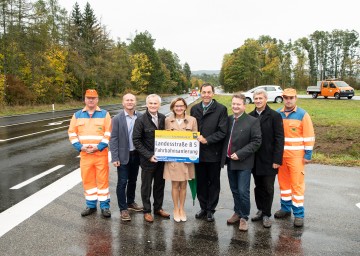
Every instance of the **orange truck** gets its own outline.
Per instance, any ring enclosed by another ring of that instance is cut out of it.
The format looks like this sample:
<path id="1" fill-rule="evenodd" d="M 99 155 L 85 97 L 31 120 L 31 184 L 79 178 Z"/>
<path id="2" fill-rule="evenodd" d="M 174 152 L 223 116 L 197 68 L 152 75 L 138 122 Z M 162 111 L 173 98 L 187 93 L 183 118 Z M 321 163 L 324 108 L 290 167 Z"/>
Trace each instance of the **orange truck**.
<path id="1" fill-rule="evenodd" d="M 328 80 L 318 81 L 316 86 L 309 86 L 307 89 L 307 94 L 313 95 L 312 96 L 315 100 L 318 96 L 322 96 L 325 98 L 332 97 L 336 97 L 334 98 L 339 99 L 342 97 L 346 97 L 350 100 L 355 94 L 355 93 L 354 89 L 345 82 L 334 79 L 326 79 Z"/>

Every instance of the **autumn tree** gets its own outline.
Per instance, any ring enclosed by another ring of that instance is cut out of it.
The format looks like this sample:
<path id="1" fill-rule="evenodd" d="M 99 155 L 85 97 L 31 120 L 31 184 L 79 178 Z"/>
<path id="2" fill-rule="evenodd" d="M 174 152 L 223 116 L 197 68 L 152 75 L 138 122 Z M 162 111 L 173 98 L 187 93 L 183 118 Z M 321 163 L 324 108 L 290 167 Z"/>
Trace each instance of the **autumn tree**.
<path id="1" fill-rule="evenodd" d="M 151 73 L 153 69 L 152 65 L 148 57 L 145 53 L 137 53 L 130 56 L 130 62 L 132 65 L 131 77 L 131 81 L 133 84 L 132 90 L 136 93 L 147 93 L 149 90 L 150 81 Z"/>
<path id="2" fill-rule="evenodd" d="M 167 71 L 168 70 L 170 78 L 171 79 L 165 79 L 168 81 L 165 81 L 164 85 L 167 89 L 168 92 L 176 93 L 181 94 L 179 93 L 183 93 L 183 91 L 187 91 L 188 86 L 187 79 L 184 74 L 181 66 L 179 58 L 177 54 L 173 53 L 170 51 L 163 48 L 158 50 L 158 54 L 161 61 L 164 65 L 163 72 L 164 70 L 164 75 Z"/>
<path id="3" fill-rule="evenodd" d="M 129 49 L 132 55 L 142 53 L 146 55 L 151 64 L 152 70 L 149 79 L 149 84 L 147 93 L 158 93 L 164 91 L 164 75 L 163 70 L 161 66 L 161 61 L 156 50 L 154 46 L 155 42 L 151 35 L 148 31 L 138 33 L 135 37 L 131 42 L 129 46 Z"/>

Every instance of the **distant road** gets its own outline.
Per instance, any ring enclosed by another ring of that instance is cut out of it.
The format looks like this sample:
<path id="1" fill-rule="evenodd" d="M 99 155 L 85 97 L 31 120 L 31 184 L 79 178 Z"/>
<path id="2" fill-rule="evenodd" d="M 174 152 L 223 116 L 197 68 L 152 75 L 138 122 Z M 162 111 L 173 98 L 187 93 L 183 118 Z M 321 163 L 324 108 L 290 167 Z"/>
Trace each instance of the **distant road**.
<path id="1" fill-rule="evenodd" d="M 231 95 L 234 93 L 226 93 L 221 89 L 216 88 L 215 90 L 215 94 L 222 95 Z M 306 95 L 306 94 L 304 95 L 298 95 L 298 98 L 310 99 L 313 97 L 310 95 Z M 355 96 L 350 100 L 360 100 L 360 96 Z M 324 97 L 320 96 L 315 100 L 324 100 L 326 99 Z M 329 98 L 327 99 L 325 100 L 337 100 L 334 98 Z M 345 97 L 344 97 L 342 98 L 340 99 L 342 100 L 349 100 Z"/>

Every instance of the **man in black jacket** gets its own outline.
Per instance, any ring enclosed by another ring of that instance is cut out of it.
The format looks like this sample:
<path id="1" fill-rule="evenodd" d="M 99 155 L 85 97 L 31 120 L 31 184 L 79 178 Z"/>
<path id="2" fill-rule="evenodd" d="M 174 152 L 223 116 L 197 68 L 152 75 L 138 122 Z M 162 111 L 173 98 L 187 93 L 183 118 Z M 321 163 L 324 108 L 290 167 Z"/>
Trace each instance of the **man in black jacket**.
<path id="1" fill-rule="evenodd" d="M 259 148 L 261 144 L 261 132 L 259 119 L 257 119 L 245 113 L 246 104 L 245 106 L 246 99 L 243 94 L 234 94 L 232 100 L 232 107 L 233 115 L 230 115 L 228 119 L 229 127 L 225 141 L 223 151 L 222 166 L 224 165 L 226 159 L 230 188 L 232 192 L 234 201 L 234 214 L 227 221 L 228 224 L 234 224 L 240 221 L 239 228 L 240 231 L 248 231 L 248 217 L 250 213 L 250 190 L 251 170 L 254 164 L 255 153 Z"/>
<path id="2" fill-rule="evenodd" d="M 271 228 L 271 222 L 270 218 L 274 192 L 274 186 L 275 178 L 278 172 L 278 169 L 282 163 L 283 152 L 284 148 L 284 136 L 283 121 L 281 115 L 267 105 L 267 91 L 260 89 L 255 91 L 253 95 L 254 101 L 256 107 L 249 115 L 253 116 L 261 120 L 260 121 L 262 136 L 262 144 L 255 156 L 255 164 L 252 171 L 254 179 L 255 185 L 254 191 L 256 204 L 258 210 L 255 216 L 250 220 L 254 221 L 258 221 L 262 220 L 265 228 Z"/>
<path id="3" fill-rule="evenodd" d="M 155 94 L 151 94 L 147 96 L 146 101 L 147 110 L 142 116 L 136 119 L 133 132 L 133 143 L 140 156 L 140 163 L 142 171 L 141 176 L 142 183 L 141 186 L 141 194 L 143 205 L 144 219 L 148 222 L 153 222 L 153 217 L 151 214 L 151 203 L 150 199 L 152 187 L 153 182 L 153 195 L 154 201 L 153 205 L 154 209 L 154 214 L 166 218 L 170 218 L 170 215 L 162 209 L 164 194 L 165 181 L 163 178 L 164 162 L 158 162 L 154 154 L 155 134 L 155 130 L 165 130 L 165 115 L 158 112 L 161 104 L 161 97 Z"/>
<path id="4" fill-rule="evenodd" d="M 198 219 L 206 217 L 209 222 L 214 221 L 214 212 L 219 200 L 220 186 L 220 174 L 221 166 L 220 166 L 223 143 L 227 130 L 227 108 L 213 99 L 214 93 L 214 87 L 210 84 L 206 83 L 202 85 L 200 90 L 202 101 L 191 108 L 191 115 L 197 119 L 198 129 L 200 133 L 198 140 L 200 143 L 200 160 L 198 164 L 195 164 L 195 168 L 197 183 L 197 195 L 201 209 L 195 216 Z"/>

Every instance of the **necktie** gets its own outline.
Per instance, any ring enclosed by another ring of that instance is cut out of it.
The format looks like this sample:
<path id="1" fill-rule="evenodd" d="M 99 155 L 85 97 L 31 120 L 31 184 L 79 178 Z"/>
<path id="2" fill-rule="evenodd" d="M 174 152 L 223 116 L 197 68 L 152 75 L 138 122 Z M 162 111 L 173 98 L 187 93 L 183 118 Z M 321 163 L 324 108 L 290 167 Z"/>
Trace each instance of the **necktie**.
<path id="1" fill-rule="evenodd" d="M 232 134 L 234 127 L 236 121 L 237 123 L 238 118 L 234 118 L 233 124 L 231 130 L 229 142 L 227 151 L 227 155 L 230 159 L 232 152 L 231 153 L 232 144 Z"/>
<path id="2" fill-rule="evenodd" d="M 208 109 L 208 107 L 203 107 L 203 115 L 205 115 L 205 114 Z"/>
<path id="3" fill-rule="evenodd" d="M 152 120 L 156 127 L 158 128 L 158 117 L 156 116 L 152 116 Z"/>

